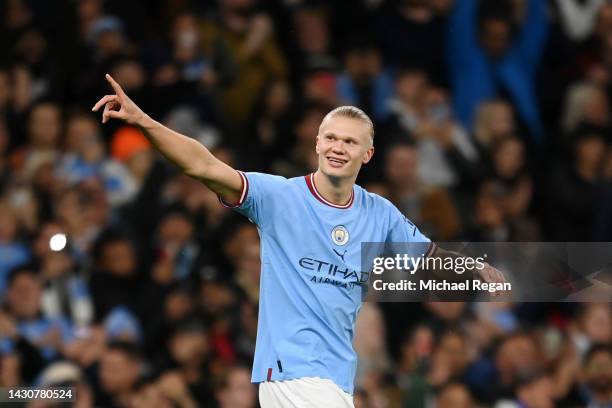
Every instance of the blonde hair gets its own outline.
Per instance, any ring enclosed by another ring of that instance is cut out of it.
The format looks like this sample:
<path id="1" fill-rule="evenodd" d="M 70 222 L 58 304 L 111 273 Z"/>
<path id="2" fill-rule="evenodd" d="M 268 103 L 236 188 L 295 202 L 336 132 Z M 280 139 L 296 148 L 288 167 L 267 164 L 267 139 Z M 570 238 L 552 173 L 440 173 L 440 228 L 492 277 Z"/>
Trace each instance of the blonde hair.
<path id="1" fill-rule="evenodd" d="M 340 116 L 359 120 L 368 125 L 369 129 L 370 139 L 372 145 L 373 145 L 374 135 L 374 126 L 372 121 L 368 115 L 362 110 L 354 106 L 350 106 L 340 106 L 330 111 L 323 119 L 322 124 L 327 119 L 334 116 Z"/>
<path id="2" fill-rule="evenodd" d="M 572 85 L 566 95 L 563 118 L 562 123 L 562 127 L 565 132 L 572 132 L 584 118 L 584 114 L 587 106 L 597 92 L 601 92 L 601 89 L 595 84 L 587 82 L 579 82 L 579 83 Z"/>

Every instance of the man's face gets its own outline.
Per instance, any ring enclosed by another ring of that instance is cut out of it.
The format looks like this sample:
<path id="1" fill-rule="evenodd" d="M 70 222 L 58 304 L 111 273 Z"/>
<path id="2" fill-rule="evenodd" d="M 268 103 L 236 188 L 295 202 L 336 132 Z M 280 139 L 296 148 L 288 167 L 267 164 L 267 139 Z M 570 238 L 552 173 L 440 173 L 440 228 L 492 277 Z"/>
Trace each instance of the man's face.
<path id="1" fill-rule="evenodd" d="M 327 176 L 343 178 L 356 177 L 362 165 L 369 162 L 374 152 L 368 125 L 361 120 L 342 116 L 331 116 L 322 121 L 316 140 L 316 149 L 319 159 L 319 169 Z"/>
<path id="2" fill-rule="evenodd" d="M 593 354 L 586 363 L 584 369 L 584 374 L 585 380 L 589 388 L 594 391 L 600 393 L 608 393 L 612 388 L 612 354 L 607 351 L 603 350 Z"/>
<path id="3" fill-rule="evenodd" d="M 7 300 L 10 312 L 19 318 L 32 318 L 36 316 L 40 310 L 41 294 L 42 290 L 38 279 L 34 274 L 28 273 L 23 273 L 16 277 L 9 287 L 7 294 Z"/>
<path id="4" fill-rule="evenodd" d="M 509 47 L 511 34 L 510 29 L 510 25 L 501 19 L 491 18 L 486 20 L 482 23 L 481 34 L 481 43 L 486 53 L 492 57 L 499 57 L 503 55 Z"/>
<path id="5" fill-rule="evenodd" d="M 385 174 L 389 183 L 393 186 L 396 187 L 407 185 L 412 185 L 417 179 L 417 151 L 412 146 L 396 146 L 388 153 L 385 165 Z"/>
<path id="6" fill-rule="evenodd" d="M 522 402 L 531 408 L 554 408 L 554 392 L 553 383 L 551 379 L 547 377 L 542 378 L 537 380 L 530 384 L 519 389 L 518 395 Z"/>
<path id="7" fill-rule="evenodd" d="M 140 366 L 138 362 L 131 358 L 121 351 L 112 349 L 106 351 L 103 355 L 100 361 L 99 372 L 100 379 L 103 390 L 109 393 L 118 393 L 128 391 L 132 389 L 139 377 Z"/>

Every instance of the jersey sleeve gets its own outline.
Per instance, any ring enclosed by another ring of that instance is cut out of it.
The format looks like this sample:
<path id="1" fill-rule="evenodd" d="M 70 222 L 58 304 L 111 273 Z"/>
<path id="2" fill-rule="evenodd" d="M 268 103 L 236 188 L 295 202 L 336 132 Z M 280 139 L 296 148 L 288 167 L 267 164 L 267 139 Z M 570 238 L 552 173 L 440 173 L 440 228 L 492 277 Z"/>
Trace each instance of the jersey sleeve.
<path id="1" fill-rule="evenodd" d="M 392 245 L 397 244 L 411 252 L 413 256 L 430 256 L 435 251 L 435 244 L 425 235 L 420 231 L 418 227 L 399 211 L 397 208 L 393 207 L 390 211 L 390 228 L 387 235 L 386 243 Z"/>
<path id="2" fill-rule="evenodd" d="M 228 203 L 220 199 L 221 203 L 225 206 L 231 208 L 247 217 L 258 226 L 263 226 L 266 222 L 267 218 L 273 216 L 272 201 L 278 195 L 286 185 L 287 180 L 284 177 L 254 172 L 246 172 L 238 171 L 242 179 L 242 189 L 239 201 L 235 203 Z"/>

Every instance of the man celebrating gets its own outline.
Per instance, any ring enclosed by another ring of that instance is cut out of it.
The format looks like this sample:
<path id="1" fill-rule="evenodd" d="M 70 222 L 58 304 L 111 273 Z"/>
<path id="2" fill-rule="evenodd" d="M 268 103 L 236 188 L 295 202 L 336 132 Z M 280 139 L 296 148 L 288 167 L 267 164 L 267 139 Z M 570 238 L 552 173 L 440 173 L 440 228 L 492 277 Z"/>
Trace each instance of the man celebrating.
<path id="1" fill-rule="evenodd" d="M 372 159 L 374 130 L 370 118 L 358 108 L 347 106 L 337 108 L 328 113 L 321 123 L 316 140 L 319 168 L 314 174 L 290 179 L 259 173 L 245 173 L 235 170 L 215 157 L 203 146 L 195 140 L 172 131 L 149 117 L 131 100 L 111 77 L 106 75 L 116 94 L 105 96 L 95 104 L 93 112 L 104 106 L 102 122 L 115 118 L 139 127 L 159 151 L 189 176 L 198 179 L 219 196 L 222 202 L 246 216 L 257 225 L 261 241 L 261 282 L 258 331 L 252 381 L 260 384 L 260 401 L 263 408 L 290 407 L 353 407 L 352 397 L 357 358 L 352 346 L 355 322 L 368 282 L 361 270 L 361 242 L 421 242 L 428 247 L 428 256 L 438 249 L 388 201 L 355 185 L 360 168 Z M 503 275 L 489 267 L 479 272 L 484 281 L 503 281 Z"/>

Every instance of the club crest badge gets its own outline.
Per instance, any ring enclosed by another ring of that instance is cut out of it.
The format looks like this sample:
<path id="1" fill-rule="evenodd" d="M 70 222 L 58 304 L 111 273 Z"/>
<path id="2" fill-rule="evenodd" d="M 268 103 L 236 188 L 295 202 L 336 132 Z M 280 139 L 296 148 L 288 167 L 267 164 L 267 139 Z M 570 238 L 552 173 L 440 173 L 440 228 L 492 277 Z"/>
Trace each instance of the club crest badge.
<path id="1" fill-rule="evenodd" d="M 349 233 L 347 229 L 342 225 L 338 225 L 332 229 L 331 236 L 333 243 L 337 245 L 342 246 L 348 243 L 349 239 Z"/>

